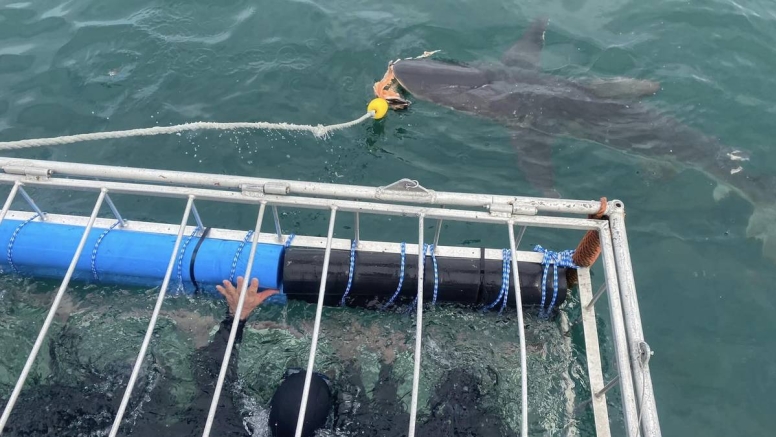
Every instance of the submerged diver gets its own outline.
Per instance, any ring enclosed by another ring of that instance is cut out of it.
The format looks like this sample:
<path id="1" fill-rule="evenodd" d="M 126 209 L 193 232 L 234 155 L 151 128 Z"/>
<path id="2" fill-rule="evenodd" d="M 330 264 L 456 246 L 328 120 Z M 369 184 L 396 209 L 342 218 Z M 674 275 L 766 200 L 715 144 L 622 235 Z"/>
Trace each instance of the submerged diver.
<path id="1" fill-rule="evenodd" d="M 51 339 L 50 352 L 53 371 L 46 384 L 37 384 L 24 391 L 4 432 L 9 436 L 77 436 L 107 433 L 113 422 L 126 382 L 112 375 L 102 375 L 78 362 L 68 363 L 71 358 L 68 349 L 75 349 L 74 338 L 66 329 L 61 336 Z M 227 300 L 228 312 L 211 342 L 196 351 L 192 363 L 193 376 L 198 390 L 184 411 L 179 412 L 174 394 L 179 387 L 174 378 L 160 376 L 165 372 L 153 364 L 144 377 L 139 379 L 121 428 L 121 435 L 161 435 L 180 436 L 199 435 L 204 429 L 243 283 L 241 276 L 235 285 L 226 280 L 216 288 Z M 398 437 L 406 434 L 409 415 L 402 407 L 391 365 L 382 363 L 376 387 L 366 390 L 357 363 L 347 363 L 336 394 L 332 384 L 326 376 L 315 372 L 312 376 L 302 435 L 312 437 L 316 431 L 325 427 L 336 428 L 350 435 L 373 435 L 383 437 Z M 483 437 L 513 435 L 501 417 L 483 406 L 485 396 L 480 387 L 482 381 L 468 370 L 451 369 L 436 387 L 429 400 L 430 411 L 426 418 L 418 423 L 419 434 L 426 437 L 475 436 Z M 290 368 L 270 400 L 267 425 L 273 437 L 294 436 L 306 373 L 303 369 Z M 245 436 L 254 434 L 246 425 L 238 403 L 237 368 L 239 348 L 235 348 L 229 363 L 225 384 L 214 420 L 211 436 Z M 241 342 L 246 321 L 253 311 L 278 290 L 258 291 L 258 279 L 253 279 L 248 287 L 243 308 L 239 318 L 236 345 Z M 58 369 L 64 364 L 83 371 Z"/>
<path id="2" fill-rule="evenodd" d="M 61 335 L 50 340 L 52 371 L 45 384 L 36 384 L 23 391 L 3 435 L 25 437 L 57 435 L 62 436 L 77 436 L 107 433 L 111 426 L 127 381 L 112 375 L 103 375 L 75 360 L 68 362 L 77 354 L 75 342 L 78 338 L 69 334 L 66 327 Z M 197 386 L 196 395 L 180 415 L 171 412 L 177 403 L 173 397 L 178 385 L 169 378 L 157 378 L 162 372 L 153 364 L 145 376 L 139 379 L 121 427 L 121 435 L 153 435 L 187 436 L 201 434 L 205 425 L 228 340 L 244 279 L 239 276 L 236 286 L 226 279 L 217 288 L 227 301 L 228 311 L 213 339 L 208 345 L 197 350 L 192 361 L 192 373 Z M 271 399 L 268 426 L 274 437 L 294 436 L 306 372 L 289 369 Z M 239 348 L 235 348 L 230 359 L 223 390 L 213 424 L 211 436 L 244 436 L 252 434 L 246 429 L 235 398 Z M 328 380 L 322 374 L 314 373 L 311 382 L 302 436 L 309 437 L 326 424 L 333 401 L 333 391 Z M 253 311 L 278 290 L 266 290 L 258 293 L 259 281 L 254 278 L 249 285 L 239 319 L 235 345 L 241 342 L 246 321 Z M 6 399 L 1 399 L 0 406 L 5 404 Z M 73 368 L 62 369 L 63 364 Z"/>
<path id="3" fill-rule="evenodd" d="M 163 430 L 171 435 L 191 435 L 199 433 L 203 430 L 215 389 L 216 382 L 224 355 L 243 283 L 243 278 L 238 276 L 236 287 L 228 279 L 215 288 L 227 299 L 228 312 L 211 342 L 197 352 L 194 364 L 194 376 L 199 392 L 184 413 L 185 419 Z M 274 437 L 295 436 L 306 371 L 290 368 L 271 399 L 268 426 Z M 234 390 L 229 389 L 237 383 L 237 365 L 239 348 L 235 348 L 229 362 L 225 383 L 225 389 L 220 398 L 212 429 L 211 435 L 228 436 L 249 435 L 243 424 L 243 419 L 234 399 Z M 327 378 L 316 372 L 312 376 L 302 433 L 302 437 L 312 437 L 317 430 L 325 426 L 333 401 L 333 391 Z M 242 311 L 239 319 L 235 345 L 241 342 L 246 321 L 253 311 L 271 296 L 280 291 L 272 289 L 258 292 L 259 282 L 255 277 L 248 286 Z M 145 415 L 142 422 L 133 427 L 133 434 L 144 435 L 159 430 L 159 419 Z M 154 390 L 163 396 L 166 390 Z M 150 404 L 146 410 L 155 411 L 154 407 Z"/>

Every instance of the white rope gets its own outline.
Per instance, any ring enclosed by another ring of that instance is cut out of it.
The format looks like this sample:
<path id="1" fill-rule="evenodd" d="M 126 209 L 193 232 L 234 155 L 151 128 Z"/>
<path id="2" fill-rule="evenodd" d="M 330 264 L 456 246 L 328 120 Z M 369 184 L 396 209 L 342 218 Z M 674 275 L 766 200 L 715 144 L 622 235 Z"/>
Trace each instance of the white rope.
<path id="1" fill-rule="evenodd" d="M 170 134 L 187 131 L 206 130 L 225 130 L 248 129 L 297 131 L 304 131 L 311 132 L 316 138 L 324 138 L 334 131 L 348 128 L 361 123 L 366 120 L 374 117 L 374 111 L 369 111 L 357 119 L 348 122 L 330 125 L 299 125 L 287 123 L 251 122 L 220 123 L 214 122 L 196 122 L 170 126 L 159 126 L 148 128 L 126 130 L 120 131 L 102 132 L 47 138 L 0 142 L 0 150 L 7 150 L 68 144 L 85 141 L 125 138 L 131 137 Z"/>

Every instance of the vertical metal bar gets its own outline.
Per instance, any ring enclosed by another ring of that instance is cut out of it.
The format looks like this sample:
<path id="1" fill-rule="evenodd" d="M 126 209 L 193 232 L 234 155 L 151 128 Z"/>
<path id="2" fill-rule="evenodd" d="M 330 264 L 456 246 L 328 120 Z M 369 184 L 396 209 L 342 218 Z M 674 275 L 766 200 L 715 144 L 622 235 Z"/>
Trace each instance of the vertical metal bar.
<path id="1" fill-rule="evenodd" d="M 624 215 L 622 203 L 614 201 L 615 211 L 609 216 L 615 260 L 620 287 L 619 287 L 628 338 L 631 364 L 636 392 L 639 399 L 639 413 L 644 437 L 660 437 L 661 433 L 649 367 L 647 361 L 649 357 L 642 357 L 639 346 L 644 342 L 644 338 L 639 310 L 626 230 L 624 222 Z"/>
<path id="2" fill-rule="evenodd" d="M 521 374 L 521 437 L 528 437 L 528 424 L 527 369 L 526 346 L 523 316 L 522 296 L 519 278 L 515 237 L 514 230 L 514 222 L 510 220 L 508 223 L 511 255 L 511 263 L 513 278 L 518 319 L 518 323 L 520 346 Z"/>
<path id="3" fill-rule="evenodd" d="M 415 433 L 419 385 L 421 356 L 422 354 L 422 329 L 423 307 L 424 264 L 424 259 L 422 252 L 424 245 L 424 215 L 420 213 L 418 221 L 418 230 L 419 234 L 418 249 L 418 265 L 417 304 L 417 308 L 415 342 L 413 379 L 409 429 L 408 437 L 414 437 Z"/>
<path id="4" fill-rule="evenodd" d="M 108 190 L 103 188 L 100 193 L 94 207 L 86 227 L 61 284 L 54 299 L 47 316 L 24 366 L 20 376 L 0 418 L 0 435 L 7 422 L 17 399 L 24 385 L 29 372 L 34 362 L 62 299 L 73 274 L 81 254 Z M 19 190 L 23 190 L 20 186 Z"/>
<path id="5" fill-rule="evenodd" d="M 45 221 L 45 215 L 42 211 L 24 189 L 24 188 L 20 186 L 19 188 L 18 188 L 25 200 L 34 211 L 39 215 L 40 219 Z"/>
<path id="6" fill-rule="evenodd" d="M 9 194 L 0 212 L 0 225 L 6 216 L 8 211 L 10 208 L 21 185 L 21 182 L 16 181 L 11 189 Z"/>
<path id="7" fill-rule="evenodd" d="M 221 367 L 203 434 L 203 437 L 209 437 L 216 412 L 232 352 L 244 303 L 247 288 L 250 281 L 252 269 L 266 206 L 266 200 L 260 204 L 255 230 L 252 237 L 252 244 L 241 289 L 237 307 L 234 316 L 226 349 L 224 355 Z"/>
<path id="8" fill-rule="evenodd" d="M 197 224 L 197 229 L 200 230 L 204 229 L 204 226 L 202 221 L 195 204 L 192 203 L 192 211 L 191 211 L 194 217 Z"/>
<path id="9" fill-rule="evenodd" d="M 283 242 L 282 230 L 280 222 L 279 217 L 277 206 L 273 205 L 272 208 L 274 222 L 276 233 L 277 238 L 279 242 Z"/>
<path id="10" fill-rule="evenodd" d="M 435 229 L 434 243 L 433 243 L 435 250 L 438 245 L 439 240 L 441 232 L 443 222 L 442 218 L 437 221 L 436 231 Z"/>
<path id="11" fill-rule="evenodd" d="M 189 216 L 194 204 L 194 195 L 189 195 L 187 203 L 166 271 L 148 327 L 127 386 L 109 435 L 111 437 L 115 437 L 118 431 L 142 364 L 161 309 L 178 253 L 179 248 L 185 228 L 188 222 Z"/>
<path id="12" fill-rule="evenodd" d="M 126 223 L 125 222 L 109 195 L 106 195 L 106 201 L 114 216 L 118 221 L 120 227 L 124 227 Z"/>
<path id="13" fill-rule="evenodd" d="M 607 294 L 610 310 L 610 316 L 612 323 L 612 330 L 618 371 L 620 378 L 620 387 L 626 432 L 626 436 L 633 437 L 637 428 L 637 411 L 626 334 L 623 318 L 615 260 L 614 259 L 609 222 L 604 222 L 599 228 L 599 235 L 607 289 Z"/>
<path id="14" fill-rule="evenodd" d="M 296 428 L 295 437 L 301 437 L 303 429 L 304 419 L 306 412 L 306 405 L 308 400 L 311 381 L 314 366 L 320 327 L 321 318 L 329 266 L 337 207 L 332 207 L 331 211 L 322 271 L 313 334 L 303 392 L 297 424 Z"/>
<path id="15" fill-rule="evenodd" d="M 354 228 L 355 232 L 355 236 L 354 238 L 356 242 L 356 246 L 358 246 L 360 241 L 360 216 L 359 212 L 355 212 L 355 216 L 354 220 L 355 220 Z"/>
<path id="16" fill-rule="evenodd" d="M 584 342 L 591 396 L 596 437 L 609 437 L 611 433 L 608 411 L 605 394 L 597 395 L 604 387 L 598 332 L 594 302 L 595 298 L 592 294 L 592 286 L 589 268 L 578 268 L 577 273 L 579 284 L 578 288 L 581 306 L 581 316 L 584 335 Z"/>

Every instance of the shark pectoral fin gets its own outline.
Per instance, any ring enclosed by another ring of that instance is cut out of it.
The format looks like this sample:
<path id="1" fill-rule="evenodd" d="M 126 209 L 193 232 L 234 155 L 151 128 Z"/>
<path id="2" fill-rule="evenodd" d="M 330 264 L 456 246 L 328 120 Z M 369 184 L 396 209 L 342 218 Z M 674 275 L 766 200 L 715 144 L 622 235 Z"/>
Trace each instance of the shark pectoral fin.
<path id="1" fill-rule="evenodd" d="M 560 195 L 555 188 L 554 171 L 552 164 L 552 150 L 551 152 L 552 139 L 550 136 L 527 130 L 512 131 L 512 143 L 516 150 L 518 166 L 529 184 L 535 189 L 541 192 L 544 197 L 560 198 Z"/>
<path id="2" fill-rule="evenodd" d="M 660 83 L 654 81 L 624 77 L 615 77 L 613 78 L 600 78 L 588 79 L 581 82 L 583 86 L 596 96 L 600 98 L 637 98 L 656 94 L 661 88 Z"/>
<path id="3" fill-rule="evenodd" d="M 755 238 L 763 242 L 763 246 L 762 250 L 763 256 L 776 263 L 776 205 L 771 205 L 767 206 L 756 206 L 747 226 L 746 232 L 747 238 Z"/>
<path id="4" fill-rule="evenodd" d="M 531 69 L 539 69 L 541 61 L 541 52 L 543 48 L 545 32 L 549 21 L 547 18 L 540 18 L 535 20 L 519 40 L 502 55 L 502 63 L 507 66 L 513 66 Z"/>

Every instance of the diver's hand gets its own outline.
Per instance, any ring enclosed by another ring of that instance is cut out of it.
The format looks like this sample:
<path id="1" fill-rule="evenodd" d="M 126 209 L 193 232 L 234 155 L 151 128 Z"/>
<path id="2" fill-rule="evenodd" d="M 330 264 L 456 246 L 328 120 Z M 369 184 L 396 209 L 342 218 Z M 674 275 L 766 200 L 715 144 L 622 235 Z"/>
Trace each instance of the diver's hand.
<path id="1" fill-rule="evenodd" d="M 262 304 L 269 297 L 278 293 L 278 290 L 271 289 L 258 293 L 259 282 L 257 278 L 253 278 L 246 291 L 246 295 L 241 314 L 240 320 L 246 320 L 254 309 Z M 238 277 L 236 287 L 228 280 L 223 280 L 223 286 L 217 284 L 216 289 L 226 298 L 229 308 L 229 314 L 234 315 L 237 308 L 241 289 L 243 285 L 244 277 Z"/>

